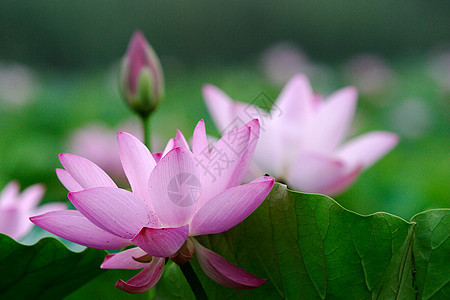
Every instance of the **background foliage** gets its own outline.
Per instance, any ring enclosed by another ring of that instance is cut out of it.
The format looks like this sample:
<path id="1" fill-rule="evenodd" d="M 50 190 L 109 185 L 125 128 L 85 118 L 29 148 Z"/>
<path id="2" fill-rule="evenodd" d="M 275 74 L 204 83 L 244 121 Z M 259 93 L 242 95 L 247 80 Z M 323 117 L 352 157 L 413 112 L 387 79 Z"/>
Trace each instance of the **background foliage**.
<path id="1" fill-rule="evenodd" d="M 57 1 L 5 0 L 0 4 L 4 15 L 0 20 L 0 57 L 41 65 L 51 65 L 60 68 L 75 68 L 91 66 L 112 62 L 123 53 L 131 32 L 137 28 L 141 28 L 161 54 L 178 57 L 190 65 L 211 61 L 226 63 L 232 60 L 252 59 L 266 47 L 281 40 L 289 40 L 299 43 L 316 59 L 336 61 L 360 52 L 371 51 L 392 57 L 397 57 L 412 53 L 421 53 L 434 44 L 448 42 L 448 26 L 450 18 L 447 12 L 448 3 L 444 0 L 419 1 L 413 0 L 398 2 L 386 0 L 374 1 L 347 0 L 343 1 L 309 0 L 300 2 L 295 0 L 269 1 L 190 1 L 186 0 L 169 2 L 151 1 L 87 1 Z"/>

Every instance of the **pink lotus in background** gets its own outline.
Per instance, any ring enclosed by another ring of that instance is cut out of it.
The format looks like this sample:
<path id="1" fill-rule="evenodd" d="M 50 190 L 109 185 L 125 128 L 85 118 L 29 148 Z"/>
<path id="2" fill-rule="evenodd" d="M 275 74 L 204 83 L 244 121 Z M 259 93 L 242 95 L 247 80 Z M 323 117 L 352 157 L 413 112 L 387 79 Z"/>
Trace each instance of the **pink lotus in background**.
<path id="1" fill-rule="evenodd" d="M 383 58 L 372 54 L 360 54 L 351 58 L 344 66 L 344 76 L 357 87 L 362 94 L 373 95 L 378 95 L 387 91 L 393 90 L 395 86 L 396 77 L 394 72 Z M 381 99 L 377 98 L 377 103 L 382 103 Z"/>
<path id="2" fill-rule="evenodd" d="M 119 149 L 117 144 L 116 133 L 119 131 L 125 131 L 131 133 L 140 140 L 143 141 L 143 135 L 141 126 L 137 122 L 127 121 L 122 123 L 115 129 L 108 128 L 105 124 L 97 123 L 90 124 L 75 131 L 71 136 L 68 145 L 70 152 L 87 158 L 95 163 L 109 174 L 120 183 L 126 183 L 126 177 L 119 159 Z M 161 142 L 155 133 L 152 137 L 152 145 L 158 149 L 162 148 Z"/>
<path id="3" fill-rule="evenodd" d="M 27 66 L 12 62 L 6 62 L 0 61 L 0 107 L 3 103 L 2 102 L 11 106 L 20 107 L 32 101 L 39 91 L 39 81 L 35 72 Z"/>
<path id="4" fill-rule="evenodd" d="M 66 209 L 66 205 L 63 203 L 51 203 L 38 207 L 39 204 L 44 194 L 45 190 L 41 184 L 36 184 L 29 187 L 20 194 L 20 188 L 18 182 L 12 181 L 1 191 L 0 198 L 0 233 L 6 234 L 15 239 L 19 240 L 29 233 L 33 227 L 33 223 L 28 218 L 37 214 L 42 214 L 49 211 Z"/>
<path id="5" fill-rule="evenodd" d="M 431 76 L 436 82 L 439 86 L 440 90 L 446 94 L 450 93 L 450 71 L 449 73 L 450 65 L 450 45 L 441 45 L 436 49 L 431 52 L 427 60 L 427 65 L 428 72 Z"/>
<path id="6" fill-rule="evenodd" d="M 316 67 L 302 50 L 293 43 L 289 42 L 280 42 L 269 47 L 261 54 L 260 65 L 264 75 L 270 83 L 281 86 L 294 75 L 299 72 L 305 73 L 309 75 L 315 72 Z"/>
<path id="7" fill-rule="evenodd" d="M 369 167 L 393 148 L 398 142 L 397 135 L 389 132 L 377 131 L 367 133 L 343 143 L 349 130 L 355 111 L 357 100 L 357 90 L 352 87 L 346 87 L 334 93 L 326 99 L 314 93 L 306 76 L 300 74 L 293 77 L 286 85 L 269 113 L 252 104 L 234 101 L 222 91 L 211 85 L 204 86 L 203 93 L 208 108 L 219 130 L 224 130 L 237 120 L 244 122 L 259 115 L 261 126 L 261 133 L 253 160 L 252 173 L 258 173 L 268 172 L 281 181 L 285 182 L 292 188 L 311 193 L 336 194 L 348 188 L 362 171 Z"/>
<path id="8" fill-rule="evenodd" d="M 71 154 L 60 154 L 59 158 L 65 169 L 57 169 L 58 178 L 69 191 L 68 198 L 78 210 L 55 211 L 31 218 L 35 224 L 63 238 L 88 247 L 103 249 L 117 249 L 131 245 L 138 246 L 116 254 L 108 255 L 101 268 L 144 269 L 127 282 L 118 281 L 116 287 L 131 293 L 142 293 L 153 287 L 162 275 L 166 256 L 180 264 L 189 260 L 195 252 L 202 268 L 207 275 L 220 284 L 234 288 L 253 288 L 262 285 L 265 281 L 228 262 L 224 258 L 200 245 L 194 236 L 224 232 L 243 221 L 259 206 L 269 193 L 275 180 L 267 175 L 244 185 L 240 184 L 249 165 L 255 148 L 260 126 L 256 119 L 222 137 L 215 145 L 213 149 L 209 151 L 203 119 L 197 125 L 193 134 L 192 152 L 183 136 L 178 130 L 176 137 L 171 140 L 159 160 L 155 160 L 148 148 L 132 135 L 122 132 L 117 135 L 121 163 L 131 186 L 132 192 L 119 188 L 103 170 L 87 159 Z"/>

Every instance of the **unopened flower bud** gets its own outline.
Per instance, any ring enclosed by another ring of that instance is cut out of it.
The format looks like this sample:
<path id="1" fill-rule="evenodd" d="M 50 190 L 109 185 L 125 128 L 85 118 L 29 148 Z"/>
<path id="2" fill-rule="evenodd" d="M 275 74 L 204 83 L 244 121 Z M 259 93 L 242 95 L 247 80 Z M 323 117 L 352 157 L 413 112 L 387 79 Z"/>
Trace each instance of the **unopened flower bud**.
<path id="1" fill-rule="evenodd" d="M 158 58 L 154 51 L 141 32 L 136 31 L 133 35 L 128 47 L 125 57 L 123 58 L 120 76 L 120 90 L 127 103 L 132 109 L 143 117 L 147 117 L 156 107 L 164 95 L 164 79 L 162 69 Z"/>

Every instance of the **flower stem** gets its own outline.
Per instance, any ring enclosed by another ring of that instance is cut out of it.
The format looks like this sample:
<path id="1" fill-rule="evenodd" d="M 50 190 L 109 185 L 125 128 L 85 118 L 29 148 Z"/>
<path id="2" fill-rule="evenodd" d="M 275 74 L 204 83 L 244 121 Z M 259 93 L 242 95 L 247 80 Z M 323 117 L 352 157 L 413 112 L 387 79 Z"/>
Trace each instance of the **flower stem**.
<path id="1" fill-rule="evenodd" d="M 208 299 L 203 287 L 200 282 L 191 265 L 189 261 L 186 263 L 180 266 L 180 267 L 194 294 L 197 300 L 206 300 Z"/>
<path id="2" fill-rule="evenodd" d="M 150 119 L 150 115 L 145 115 L 147 116 L 141 116 L 142 123 L 143 129 L 144 139 L 144 143 L 150 151 L 151 147 L 151 136 Z"/>

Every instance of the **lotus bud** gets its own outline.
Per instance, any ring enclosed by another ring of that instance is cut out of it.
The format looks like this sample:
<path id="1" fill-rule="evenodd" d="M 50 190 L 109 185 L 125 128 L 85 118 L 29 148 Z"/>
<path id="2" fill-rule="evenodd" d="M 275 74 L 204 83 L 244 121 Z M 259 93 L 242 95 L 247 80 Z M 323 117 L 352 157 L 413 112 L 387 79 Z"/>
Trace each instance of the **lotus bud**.
<path id="1" fill-rule="evenodd" d="M 125 57 L 123 58 L 120 75 L 120 91 L 130 108 L 143 117 L 147 117 L 156 107 L 164 95 L 164 79 L 162 69 L 158 58 L 154 51 L 141 32 L 136 31 L 133 35 L 128 47 Z"/>

